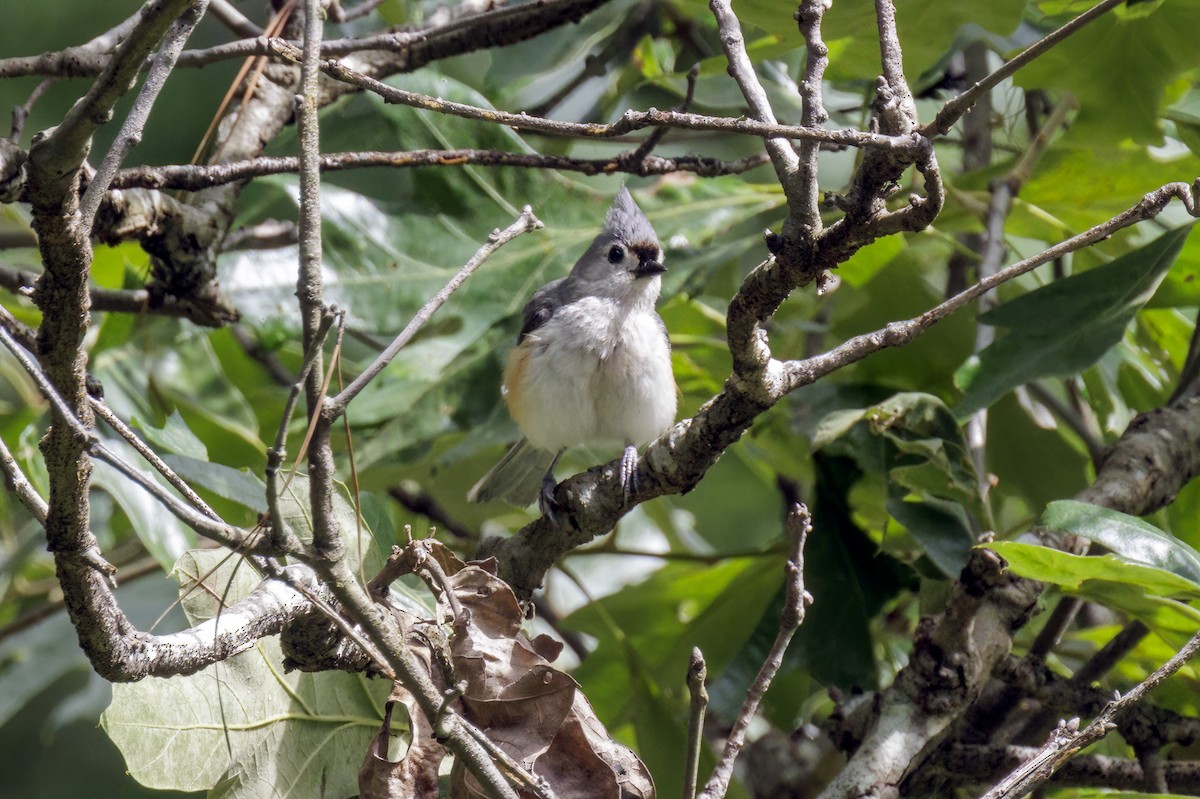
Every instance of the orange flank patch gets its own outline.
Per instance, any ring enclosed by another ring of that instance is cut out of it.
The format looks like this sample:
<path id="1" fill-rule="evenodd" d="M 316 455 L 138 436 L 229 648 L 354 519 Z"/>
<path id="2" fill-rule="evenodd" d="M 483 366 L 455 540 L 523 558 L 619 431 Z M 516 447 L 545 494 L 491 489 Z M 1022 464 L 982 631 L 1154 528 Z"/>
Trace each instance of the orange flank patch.
<path id="1" fill-rule="evenodd" d="M 522 390 L 528 366 L 531 347 L 527 340 L 510 351 L 505 370 L 503 384 L 505 389 L 504 397 L 512 417 L 519 427 L 524 427 L 523 421 L 528 411 L 524 402 L 525 396 Z"/>

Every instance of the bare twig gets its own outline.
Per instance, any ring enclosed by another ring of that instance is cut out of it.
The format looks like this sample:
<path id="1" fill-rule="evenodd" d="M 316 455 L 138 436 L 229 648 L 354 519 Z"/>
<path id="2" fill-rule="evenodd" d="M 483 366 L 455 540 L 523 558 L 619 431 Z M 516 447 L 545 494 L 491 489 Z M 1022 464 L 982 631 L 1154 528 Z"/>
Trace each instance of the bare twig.
<path id="1" fill-rule="evenodd" d="M 804 619 L 806 608 L 813 600 L 804 587 L 804 547 L 812 527 L 808 509 L 798 502 L 787 515 L 786 526 L 791 544 L 791 552 L 786 567 L 787 581 L 785 586 L 786 596 L 779 631 L 769 653 L 750 688 L 711 777 L 700 795 L 700 799 L 721 799 L 725 796 L 737 757 L 745 743 L 745 733 L 782 662 L 787 646 Z"/>
<path id="2" fill-rule="evenodd" d="M 243 227 L 232 231 L 226 236 L 221 245 L 221 252 L 228 252 L 240 250 L 255 250 L 272 249 L 298 244 L 298 231 L 295 224 L 288 220 L 276 220 L 272 219 L 253 225 Z"/>
<path id="3" fill-rule="evenodd" d="M 288 528 L 279 506 L 279 499 L 287 489 L 291 476 L 280 486 L 278 482 L 279 470 L 285 459 L 287 434 L 295 408 L 310 376 L 319 362 L 323 346 L 332 323 L 337 319 L 340 325 L 344 324 L 344 312 L 324 314 L 315 336 L 308 346 L 299 373 L 293 382 L 282 412 L 273 446 L 268 450 L 265 472 L 267 486 L 266 497 L 268 512 L 272 522 L 272 534 L 277 546 L 292 551 L 297 540 L 293 532 Z M 305 456 L 312 426 L 311 422 L 302 449 L 296 460 Z"/>
<path id="4" fill-rule="evenodd" d="M 304 43 L 299 93 L 296 97 L 300 155 L 299 264 L 297 291 L 305 351 L 312 353 L 313 365 L 304 384 L 310 423 L 308 435 L 312 441 L 307 447 L 313 531 L 313 549 L 317 557 L 339 560 L 345 549 L 345 541 L 334 518 L 332 506 L 332 482 L 335 472 L 328 426 L 316 424 L 324 401 L 328 377 L 323 376 L 322 355 L 318 342 L 326 315 L 323 290 L 319 153 L 318 90 L 319 73 L 318 64 L 325 15 L 320 0 L 304 0 Z"/>
<path id="5" fill-rule="evenodd" d="M 43 525 L 45 524 L 48 508 L 46 501 L 42 498 L 20 468 L 4 441 L 0 438 L 0 472 L 3 476 L 5 486 L 9 492 L 14 493 L 33 518 Z"/>
<path id="6" fill-rule="evenodd" d="M 60 77 L 71 77 L 94 76 L 100 74 L 106 55 L 122 41 L 128 37 L 140 20 L 139 14 L 134 14 L 113 28 L 97 36 L 85 44 L 67 48 L 61 51 L 34 56 L 0 60 L 0 78 L 30 75 L 40 75 Z M 79 69 L 83 64 L 87 64 L 86 72 Z"/>
<path id="7" fill-rule="evenodd" d="M 1196 192 L 1200 192 L 1200 179 L 1195 184 L 1171 183 L 1146 194 L 1139 203 L 1118 215 L 1036 255 L 1011 265 L 915 318 L 889 323 L 885 328 L 852 338 L 824 354 L 803 360 L 782 363 L 780 389 L 785 393 L 813 381 L 882 349 L 904 345 L 942 319 L 993 288 L 1071 252 L 1082 249 L 1106 238 L 1121 229 L 1157 216 L 1172 199 L 1180 199 L 1190 215 L 1197 216 Z"/>
<path id="8" fill-rule="evenodd" d="M 1059 103 L 1017 163 L 1006 175 L 992 184 L 989 206 L 985 221 L 986 233 L 983 240 L 982 258 L 977 266 L 977 279 L 984 280 L 994 276 L 999 269 L 1007 252 L 1004 236 L 1005 223 L 1011 210 L 1013 202 L 1053 137 L 1066 122 L 1068 113 L 1076 106 L 1073 100 L 1067 99 Z M 972 415 L 966 424 L 965 436 L 976 466 L 980 496 L 986 502 L 990 489 L 986 466 L 986 445 L 988 408 L 981 408 Z M 976 326 L 975 341 L 975 352 L 981 352 L 995 340 L 995 328 L 982 322 Z M 982 294 L 978 300 L 979 311 L 982 315 L 996 304 L 994 290 Z"/>
<path id="9" fill-rule="evenodd" d="M 716 20 L 722 44 L 728 63 L 728 71 L 737 83 L 750 108 L 751 116 L 758 121 L 771 125 L 777 124 L 773 110 L 746 51 L 740 25 L 729 0 L 710 0 L 709 6 Z M 789 204 L 789 218 L 796 220 L 797 224 L 819 222 L 819 212 L 816 205 L 816 192 L 801 194 L 798 182 L 799 158 L 790 141 L 785 137 L 774 136 L 764 138 L 764 144 L 769 154 Z"/>
<path id="10" fill-rule="evenodd" d="M 176 473 L 127 425 L 112 411 L 104 401 L 93 396 L 90 398 L 93 412 L 104 421 L 128 443 L 182 495 L 199 510 L 214 519 L 219 518 L 215 511 Z"/>
<path id="11" fill-rule="evenodd" d="M 689 718 L 683 799 L 695 799 L 701 753 L 703 746 L 703 727 L 708 701 L 708 695 L 705 684 L 707 677 L 706 663 L 699 648 L 693 648 L 691 659 L 687 673 L 686 680 L 689 692 Z"/>
<path id="12" fill-rule="evenodd" d="M 412 490 L 402 485 L 394 485 L 388 489 L 388 494 L 407 510 L 424 516 L 436 525 L 438 529 L 446 532 L 456 538 L 466 541 L 476 541 L 479 536 L 478 532 L 468 528 L 451 517 L 444 507 L 429 493 L 420 489 Z"/>
<path id="13" fill-rule="evenodd" d="M 1007 773 L 1029 759 L 1038 750 L 1034 747 L 957 744 L 935 755 L 935 762 L 905 785 L 907 795 L 948 795 L 957 786 L 989 785 L 1000 775 Z M 1080 755 L 1068 762 L 1049 781 L 1048 786 L 1056 788 L 1089 787 L 1136 794 L 1146 792 L 1146 776 L 1144 768 L 1137 760 L 1100 755 Z M 1188 796 L 1200 794 L 1200 763 L 1193 761 L 1173 761 L 1162 762 L 1164 779 L 1169 790 L 1157 792 Z"/>
<path id="14" fill-rule="evenodd" d="M 546 154 L 467 149 L 441 150 L 391 151 L 393 152 L 362 151 L 320 155 L 319 168 L 324 172 L 375 167 L 401 168 L 474 166 L 555 169 L 593 175 L 624 173 L 642 176 L 689 172 L 705 177 L 742 173 L 763 164 L 766 157 L 756 156 L 731 161 L 695 156 L 664 157 L 649 155 L 640 156 L 633 152 L 600 159 L 586 159 Z M 116 188 L 140 187 L 194 191 L 262 176 L 298 172 L 300 164 L 298 157 L 278 156 L 208 165 L 141 166 L 121 171 L 114 182 Z M 665 132 L 670 128 L 662 127 L 655 130 Z M 225 249 L 235 248 L 227 242 Z"/>
<path id="15" fill-rule="evenodd" d="M 627 154 L 618 155 L 618 160 L 625 160 L 634 165 L 642 163 L 669 132 L 670 128 L 654 128 L 641 144 Z M 681 103 L 673 111 L 684 113 L 689 110 L 694 100 L 697 81 L 700 70 L 700 64 L 696 63 L 691 67 L 686 75 L 686 86 L 685 95 Z M 763 159 L 757 163 L 764 163 Z M 745 161 L 749 159 L 741 159 Z"/>
<path id="16" fill-rule="evenodd" d="M 230 330 L 236 340 L 248 357 L 261 364 L 276 384 L 285 387 L 290 387 L 293 383 L 293 376 L 284 366 L 278 356 L 241 325 L 232 325 Z"/>
<path id="17" fill-rule="evenodd" d="M 1105 0 L 1044 37 L 1014 57 L 988 76 L 946 103 L 931 122 L 921 128 L 921 135 L 931 138 L 941 136 L 948 132 L 958 119 L 971 108 L 980 94 L 989 91 L 1021 68 L 1041 55 L 1100 16 L 1121 4 L 1124 0 Z"/>
<path id="18" fill-rule="evenodd" d="M 83 447 L 84 451 L 105 462 L 139 485 L 161 502 L 171 513 L 198 532 L 232 549 L 261 550 L 262 546 L 246 546 L 247 535 L 244 531 L 197 511 L 174 497 L 159 484 L 117 456 L 100 443 L 93 432 L 83 425 L 47 377 L 19 346 L 5 327 L 0 326 L 0 344 L 7 348 L 31 377 L 54 411 L 57 423 L 63 426 Z"/>
<path id="19" fill-rule="evenodd" d="M 817 128 L 823 126 L 828 120 L 828 114 L 824 106 L 822 88 L 824 73 L 828 63 L 828 50 L 821 37 L 821 26 L 824 13 L 830 6 L 832 0 L 803 0 L 796 13 L 796 20 L 806 44 L 806 58 L 804 75 L 798 87 L 802 102 L 801 122 L 804 126 Z M 798 173 L 796 178 L 797 192 L 804 198 L 805 228 L 814 231 L 819 230 L 821 225 L 818 202 L 820 194 L 817 171 L 817 160 L 820 149 L 819 142 L 801 141 L 798 147 Z"/>
<path id="20" fill-rule="evenodd" d="M 1078 409 L 1062 399 L 1040 382 L 1035 381 L 1025 385 L 1034 400 L 1043 405 L 1061 422 L 1078 436 L 1086 448 L 1093 465 L 1098 467 L 1103 458 L 1105 445 L 1093 427 Z"/>
<path id="21" fill-rule="evenodd" d="M 356 378 L 341 392 L 327 401 L 324 406 L 324 415 L 330 422 L 344 412 L 346 407 L 391 361 L 463 282 L 497 250 L 517 236 L 543 227 L 543 223 L 535 217 L 530 206 L 525 206 L 517 220 L 505 230 L 494 230 L 488 240 L 439 292 L 427 301 L 386 349 Z"/>
<path id="22" fill-rule="evenodd" d="M 10 139 L 13 143 L 18 143 L 26 121 L 33 107 L 43 94 L 56 82 L 56 78 L 45 78 L 37 85 L 23 104 L 15 107 L 12 112 L 12 123 Z"/>
<path id="23" fill-rule="evenodd" d="M 1116 726 L 1115 721 L 1130 707 L 1138 702 L 1154 688 L 1184 665 L 1200 648 L 1200 633 L 1198 633 L 1174 656 L 1132 690 L 1108 704 L 1100 714 L 1080 731 L 1078 719 L 1061 723 L 1048 742 L 1015 771 L 983 795 L 982 799 L 1019 799 L 1047 781 L 1062 764 L 1086 747 L 1102 738 Z"/>
<path id="24" fill-rule="evenodd" d="M 172 317 L 191 318 L 192 312 L 187 305 L 173 298 L 166 298 L 164 302 L 152 306 L 150 293 L 145 289 L 109 289 L 92 286 L 88 289 L 91 300 L 91 310 L 125 313 L 148 314 Z M 0 266 L 0 286 L 17 294 L 32 295 L 36 290 L 36 281 L 39 274 L 9 267 Z"/>
<path id="25" fill-rule="evenodd" d="M 80 224 L 90 229 L 105 192 L 120 165 L 130 150 L 140 142 L 143 130 L 154 104 L 170 73 L 181 50 L 207 9 L 209 0 L 194 0 L 168 30 L 162 47 L 154 57 L 145 81 L 121 127 L 117 136 L 88 185 L 80 202 Z"/>
<path id="26" fill-rule="evenodd" d="M 1149 630 L 1141 621 L 1135 620 L 1130 622 L 1079 668 L 1068 681 L 1069 686 L 1082 690 L 1088 689 L 1097 680 L 1109 671 L 1149 634 Z M 1045 707 L 1026 721 L 1013 739 L 1018 743 L 1041 740 L 1055 723 L 1056 713 L 1054 707 Z M 1070 600 L 1077 610 L 1082 603 L 1077 597 L 1066 597 L 1059 604 L 1060 609 Z"/>
<path id="27" fill-rule="evenodd" d="M 485 48 L 523 41 L 548 29 L 579 20 L 606 0 L 546 0 L 535 4 L 501 5 L 476 14 L 470 14 L 427 29 L 414 31 L 391 31 L 369 36 L 331 40 L 322 45 L 322 56 L 342 56 L 370 51 L 379 72 L 413 71 L 433 61 Z M 89 44 L 43 55 L 0 59 L 0 79 L 35 75 L 59 77 L 86 77 L 99 75 L 105 67 L 107 53 L 116 41 L 111 32 Z M 195 68 L 225 60 L 273 55 L 270 39 L 279 32 L 270 27 L 247 38 L 201 50 L 182 51 L 178 61 L 178 67 Z M 120 30 L 127 34 L 131 24 L 127 23 Z M 288 42 L 297 49 L 300 42 Z"/>
<path id="28" fill-rule="evenodd" d="M 383 0 L 363 0 L 351 8 L 343 10 L 340 22 L 346 22 L 355 20 L 368 15 L 382 4 Z"/>
<path id="29" fill-rule="evenodd" d="M 376 94 L 388 102 L 505 126 L 513 129 L 587 138 L 613 138 L 637 130 L 659 126 L 733 133 L 755 136 L 805 139 L 849 146 L 874 147 L 900 152 L 914 152 L 924 149 L 922 144 L 908 136 L 888 136 L 851 130 L 834 130 L 783 125 L 752 120 L 688 114 L 651 109 L 643 112 L 627 111 L 618 122 L 610 124 L 566 122 L 472 106 L 398 89 L 350 68 L 335 60 L 322 61 L 321 69 L 330 77 Z M 301 59 L 301 52 L 293 45 L 283 40 L 271 40 L 272 52 L 295 63 Z"/>
<path id="30" fill-rule="evenodd" d="M 255 37 L 261 35 L 263 31 L 259 26 L 245 16 L 228 0 L 210 0 L 210 6 L 212 15 L 233 32 L 245 37 Z"/>

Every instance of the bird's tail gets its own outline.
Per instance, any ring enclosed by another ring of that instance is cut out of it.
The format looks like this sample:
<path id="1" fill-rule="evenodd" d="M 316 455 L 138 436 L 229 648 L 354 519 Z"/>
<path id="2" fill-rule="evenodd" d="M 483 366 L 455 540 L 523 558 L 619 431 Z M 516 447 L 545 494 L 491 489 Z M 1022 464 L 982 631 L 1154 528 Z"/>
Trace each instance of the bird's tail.
<path id="1" fill-rule="evenodd" d="M 529 444 L 523 437 L 509 449 L 497 464 L 484 475 L 468 492 L 467 499 L 472 502 L 484 502 L 500 499 L 520 507 L 525 507 L 536 500 L 541 488 L 543 477 L 555 460 L 554 453 L 539 449 Z"/>

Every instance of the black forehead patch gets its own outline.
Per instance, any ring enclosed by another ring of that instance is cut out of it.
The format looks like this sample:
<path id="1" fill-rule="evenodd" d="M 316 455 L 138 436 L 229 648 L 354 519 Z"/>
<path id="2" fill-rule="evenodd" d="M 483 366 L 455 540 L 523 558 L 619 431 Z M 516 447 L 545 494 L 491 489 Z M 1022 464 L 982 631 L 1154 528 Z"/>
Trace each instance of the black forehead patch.
<path id="1" fill-rule="evenodd" d="M 629 244 L 628 249 L 637 256 L 639 262 L 658 259 L 660 251 L 657 242 L 638 241 Z"/>

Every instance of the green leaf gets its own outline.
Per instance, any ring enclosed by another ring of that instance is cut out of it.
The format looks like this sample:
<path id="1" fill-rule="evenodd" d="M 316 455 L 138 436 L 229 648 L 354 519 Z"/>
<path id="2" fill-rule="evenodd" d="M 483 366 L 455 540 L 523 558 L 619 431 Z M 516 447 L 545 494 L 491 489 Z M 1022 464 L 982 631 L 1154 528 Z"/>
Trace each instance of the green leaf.
<path id="1" fill-rule="evenodd" d="M 889 480 L 926 498 L 940 509 L 924 511 L 900 508 L 915 523 L 918 512 L 945 534 L 952 519 L 943 516 L 947 511 L 955 518 L 959 514 L 940 503 L 945 499 L 964 506 L 983 517 L 975 468 L 958 423 L 944 403 L 934 395 L 904 391 L 870 408 L 835 411 L 820 421 L 815 432 L 814 448 L 823 448 L 848 435 L 862 420 L 872 435 L 888 444 L 882 464 L 874 464 L 877 453 L 871 451 L 869 442 L 846 443 L 836 450 L 855 458 L 863 469 L 887 468 Z M 940 567 L 952 568 L 951 574 L 957 574 L 966 558 L 960 541 L 934 559 Z M 961 520 L 970 528 L 968 517 L 962 514 Z M 897 515 L 902 524 L 909 525 Z M 962 561 L 951 567 L 962 556 Z M 921 536 L 913 530 L 919 541 Z"/>
<path id="2" fill-rule="evenodd" d="M 238 470 L 218 463 L 200 460 L 182 455 L 165 455 L 162 460 L 185 480 L 223 498 L 248 508 L 256 512 L 266 512 L 266 485 L 262 480 L 247 469 Z"/>
<path id="3" fill-rule="evenodd" d="M 1137 11 L 1115 10 L 1096 19 L 1015 74 L 1014 81 L 1020 87 L 1061 90 L 1076 96 L 1081 107 L 1068 132 L 1072 139 L 1094 145 L 1119 142 L 1129 137 L 1141 144 L 1160 144 L 1163 138 L 1158 116 L 1168 100 L 1170 84 L 1193 67 L 1200 56 L 1200 43 L 1191 31 L 1200 9 L 1197 0 L 1174 0 Z"/>
<path id="4" fill-rule="evenodd" d="M 967 33 L 963 28 L 969 26 L 975 39 L 980 28 L 1003 37 L 1012 33 L 1020 23 L 1025 4 L 1022 0 L 1001 0 L 985 3 L 946 3 L 935 0 L 909 0 L 896 4 L 895 12 L 899 37 L 904 46 L 904 64 L 906 73 L 915 78 L 930 69 L 953 49 L 958 49 Z M 879 72 L 879 47 L 874 5 L 868 0 L 838 0 L 826 15 L 822 31 L 824 39 L 831 52 L 830 77 L 870 79 Z M 772 23 L 765 31 L 781 27 L 778 6 L 769 5 Z"/>
<path id="5" fill-rule="evenodd" d="M 1164 274 L 1171 266 L 1192 229 L 1190 225 L 1166 233 L 1145 246 L 1100 267 L 1052 283 L 989 311 L 979 321 L 1013 329 L 978 354 L 978 365 L 971 368 L 970 384 L 965 387 L 965 396 L 954 412 L 962 419 L 987 406 L 1013 388 L 1041 377 L 1073 375 L 1091 365 L 1123 337 L 1127 324 L 1153 294 Z"/>
<path id="6" fill-rule="evenodd" d="M 1077 535 L 1102 545 L 1129 561 L 1169 571 L 1196 584 L 1200 584 L 1200 552 L 1139 518 L 1087 503 L 1070 500 L 1049 503 L 1040 521 L 1045 526 Z"/>
<path id="7" fill-rule="evenodd" d="M 1004 557 L 1012 571 L 1023 577 L 1056 585 L 1066 590 L 1080 592 L 1088 581 L 1101 581 L 1138 586 L 1151 595 L 1169 598 L 1200 598 L 1200 585 L 1165 569 L 1126 561 L 1112 554 L 1100 556 L 1080 556 L 1035 544 L 1009 541 L 989 543 L 985 546 Z"/>
<path id="8" fill-rule="evenodd" d="M 699 645 L 708 660 L 710 673 L 717 674 L 735 655 L 754 629 L 746 620 L 759 619 L 783 577 L 782 563 L 777 557 L 731 559 L 716 565 L 669 564 L 641 583 L 582 607 L 562 621 L 564 626 L 599 638 L 599 646 L 583 663 L 575 674 L 600 718 L 612 727 L 643 712 L 629 692 L 630 680 L 648 680 L 656 691 L 673 691 L 682 697 L 679 674 L 685 674 L 692 648 Z"/>
<path id="9" fill-rule="evenodd" d="M 1200 611 L 1186 603 L 1200 598 L 1200 586 L 1168 571 L 1122 560 L 1113 555 L 1097 556 L 1078 556 L 1041 546 L 1016 542 L 996 542 L 986 545 L 1004 557 L 1012 571 L 1024 577 L 1058 585 L 1064 591 L 1129 614 L 1142 621 L 1169 644 L 1178 648 L 1194 635 L 1200 620 Z"/>
<path id="10" fill-rule="evenodd" d="M 135 416 L 131 418 L 131 423 L 142 430 L 148 441 L 168 451 L 199 460 L 205 461 L 209 458 L 206 446 L 190 429 L 182 417 L 176 410 L 167 416 L 162 428 L 157 428 Z"/>
<path id="11" fill-rule="evenodd" d="M 305 799 L 334 799 L 357 794 L 357 768 L 382 719 L 382 704 L 389 690 L 386 682 L 338 672 L 283 674 L 278 638 L 270 636 L 244 652 L 193 675 L 113 685 L 113 700 L 100 723 L 121 751 L 131 776 L 152 788 L 191 791 L 219 788 L 220 795 L 232 799 L 256 799 L 267 793 Z M 205 574 L 208 590 L 192 591 L 183 604 L 193 622 L 212 617 L 230 579 L 235 580 L 229 598 L 233 602 L 258 580 L 245 565 L 234 576 L 235 559 L 218 566 L 222 551 L 193 551 L 180 560 L 176 573 L 183 585 Z"/>
<path id="12" fill-rule="evenodd" d="M 927 555 L 946 576 L 954 578 L 959 575 L 976 540 L 969 518 L 962 506 L 956 503 L 931 499 L 916 502 L 893 498 L 887 502 L 887 511 L 907 529 L 920 544 Z"/>
<path id="13" fill-rule="evenodd" d="M 168 568 L 188 549 L 196 545 L 196 534 L 176 517 L 155 497 L 107 465 L 102 465 L 93 472 L 93 485 L 110 495 L 125 514 L 138 537 L 161 566 Z M 140 456 L 122 440 L 106 441 L 106 445 L 130 464 L 139 464 Z M 174 492 L 160 476 L 149 468 L 138 465 L 139 470 L 170 493 Z"/>
<path id="14" fill-rule="evenodd" d="M 1146 307 L 1151 308 L 1178 307 L 1193 307 L 1200 306 L 1200 240 L 1185 244 L 1174 264 L 1170 269 Z"/>

